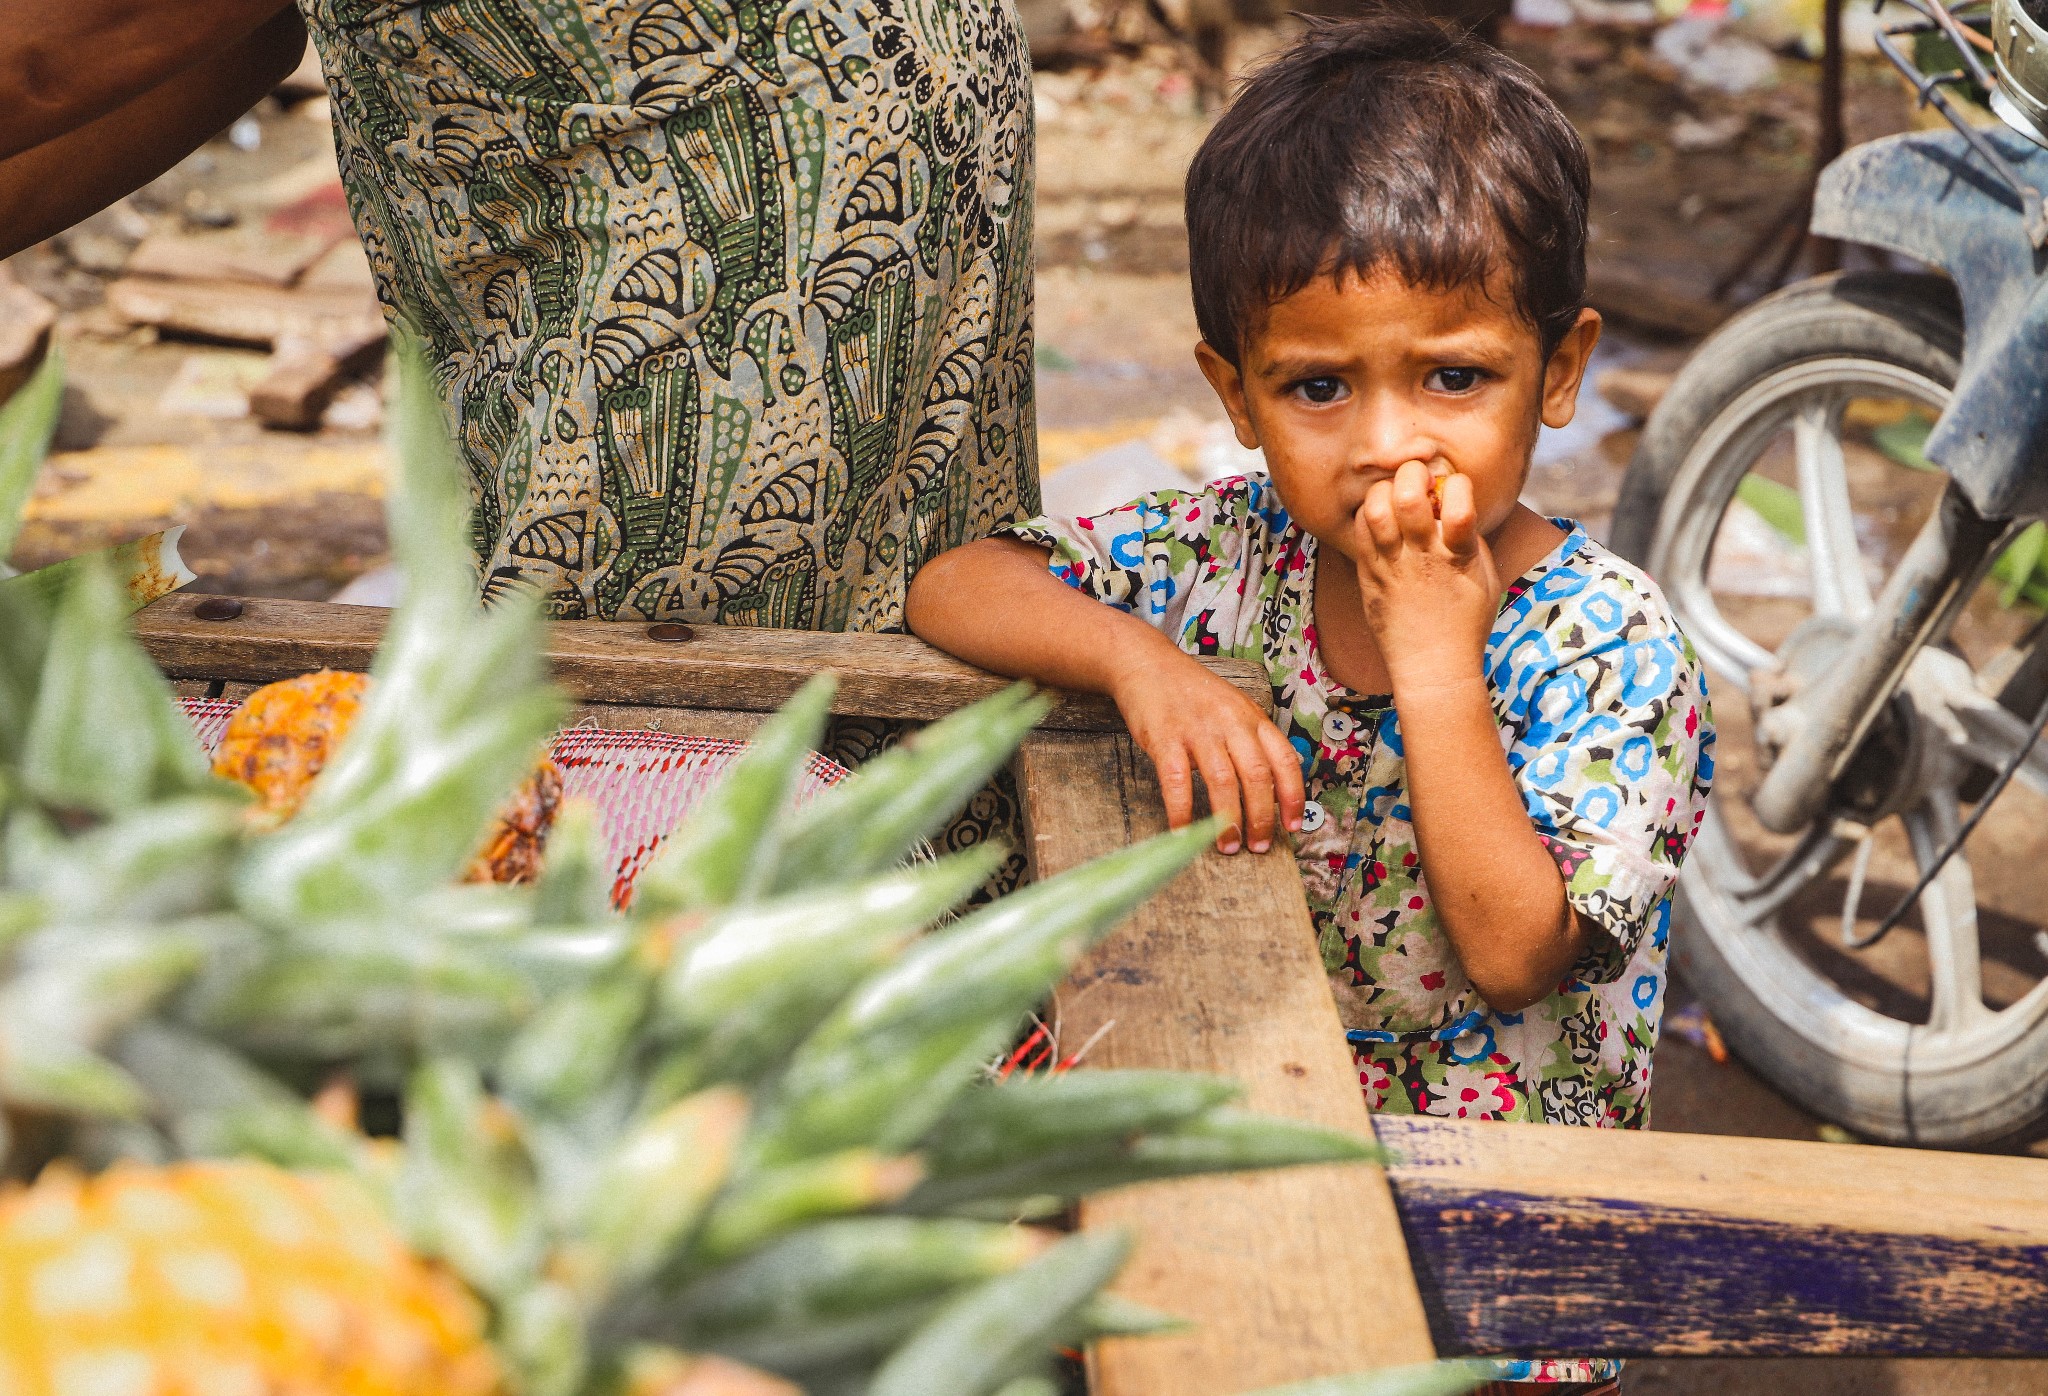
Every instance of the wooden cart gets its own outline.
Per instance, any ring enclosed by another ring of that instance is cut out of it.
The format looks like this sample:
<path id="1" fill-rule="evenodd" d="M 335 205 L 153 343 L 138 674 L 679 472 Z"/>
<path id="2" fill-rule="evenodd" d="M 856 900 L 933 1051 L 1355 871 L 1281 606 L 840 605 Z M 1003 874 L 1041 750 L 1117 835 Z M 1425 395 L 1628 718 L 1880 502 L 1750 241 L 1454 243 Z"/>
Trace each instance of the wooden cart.
<path id="1" fill-rule="evenodd" d="M 1083 1223 L 1133 1225 L 1143 1239 L 1118 1288 L 1196 1323 L 1185 1336 L 1106 1343 L 1093 1359 L 1093 1389 L 1108 1396 L 1223 1396 L 1283 1382 L 1457 1355 L 2048 1355 L 2048 1161 L 1864 1147 L 1367 1116 L 1322 971 L 1300 883 L 1287 856 L 1209 856 L 1136 914 L 1077 970 L 1058 995 L 1063 1032 L 1077 1042 L 1112 1022 L 1091 1063 L 1214 1071 L 1242 1081 L 1251 1107 L 1377 1136 L 1398 1155 L 1391 1168 L 1329 1167 L 1151 1185 L 1089 1202 Z M 744 736 L 818 670 L 838 671 L 841 713 L 929 720 L 994 691 L 1004 682 L 905 637 L 634 624 L 557 623 L 548 644 L 555 675 L 600 725 L 722 737 Z M 1164 828 L 1152 771 L 1104 699 L 1067 695 L 1023 747 L 1017 762 L 1033 871 L 1046 876 Z M 170 596 L 137 618 L 143 645 L 185 692 L 221 696 L 320 667 L 367 668 L 388 612 L 346 605 Z M 1210 666 L 1264 704 L 1268 689 L 1255 666 L 1221 661 Z"/>

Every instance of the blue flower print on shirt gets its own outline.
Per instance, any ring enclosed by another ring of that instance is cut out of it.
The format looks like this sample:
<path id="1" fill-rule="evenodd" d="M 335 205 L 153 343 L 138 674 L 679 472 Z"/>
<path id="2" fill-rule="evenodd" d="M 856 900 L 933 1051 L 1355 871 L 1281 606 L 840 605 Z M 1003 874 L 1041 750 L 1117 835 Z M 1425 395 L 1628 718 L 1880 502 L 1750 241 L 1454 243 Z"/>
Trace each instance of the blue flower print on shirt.
<path id="1" fill-rule="evenodd" d="M 1569 773 L 1573 749 L 1567 746 L 1546 747 L 1525 767 L 1524 776 L 1527 782 L 1538 789 L 1551 789 Z"/>
<path id="2" fill-rule="evenodd" d="M 1621 630 L 1627 619 L 1627 612 L 1618 597 L 1603 593 L 1596 593 L 1586 599 L 1581 608 L 1581 613 L 1591 628 L 1602 634 L 1616 634 Z"/>
<path id="3" fill-rule="evenodd" d="M 1577 595 L 1585 589 L 1589 580 L 1585 572 L 1571 564 L 1562 564 L 1548 570 L 1531 584 L 1527 593 L 1534 601 L 1551 602 L 1566 599 Z"/>
<path id="4" fill-rule="evenodd" d="M 1532 693 L 1529 706 L 1534 713 L 1519 744 L 1536 745 L 1552 741 L 1560 732 L 1568 731 L 1580 720 L 1591 715 L 1587 680 L 1575 670 L 1564 670 L 1544 682 Z"/>
<path id="5" fill-rule="evenodd" d="M 1641 703 L 1656 697 L 1671 687 L 1680 657 L 1675 645 L 1667 638 L 1660 636 L 1630 643 L 1624 648 L 1622 671 L 1623 685 L 1622 702 L 1632 704 Z"/>
<path id="6" fill-rule="evenodd" d="M 1583 791 L 1574 810 L 1579 817 L 1596 826 L 1604 829 L 1610 825 L 1621 810 L 1620 797 L 1612 787 L 1596 786 Z"/>
<path id="7" fill-rule="evenodd" d="M 1624 778 L 1631 781 L 1642 781 L 1649 775 L 1655 756 L 1655 745 L 1648 736 L 1639 734 L 1624 743 L 1614 759 L 1615 770 Z"/>

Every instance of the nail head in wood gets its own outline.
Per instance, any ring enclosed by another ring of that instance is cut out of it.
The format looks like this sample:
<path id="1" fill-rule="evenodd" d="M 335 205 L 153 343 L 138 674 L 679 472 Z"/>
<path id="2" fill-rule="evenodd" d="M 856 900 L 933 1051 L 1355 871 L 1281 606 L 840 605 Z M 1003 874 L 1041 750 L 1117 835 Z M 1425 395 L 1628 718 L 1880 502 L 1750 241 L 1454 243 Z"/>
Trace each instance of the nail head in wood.
<path id="1" fill-rule="evenodd" d="M 687 642 L 695 638 L 695 632 L 689 625 L 678 623 L 659 623 L 648 626 L 646 633 L 648 638 L 658 641 L 677 643 Z"/>
<path id="2" fill-rule="evenodd" d="M 230 597 L 211 597 L 201 601 L 194 607 L 193 614 L 196 619 L 207 621 L 229 621 L 241 617 L 245 608 L 240 600 Z"/>

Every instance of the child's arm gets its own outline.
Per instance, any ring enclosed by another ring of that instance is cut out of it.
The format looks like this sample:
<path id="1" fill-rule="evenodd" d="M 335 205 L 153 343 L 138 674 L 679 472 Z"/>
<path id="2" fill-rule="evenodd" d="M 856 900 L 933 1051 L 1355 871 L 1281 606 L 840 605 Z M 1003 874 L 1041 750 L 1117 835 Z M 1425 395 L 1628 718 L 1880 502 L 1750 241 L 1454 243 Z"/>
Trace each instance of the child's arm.
<path id="1" fill-rule="evenodd" d="M 1473 984 L 1495 1010 L 1514 1012 L 1549 995 L 1587 948 L 1591 932 L 1568 902 L 1556 861 L 1538 836 L 1507 763 L 1484 669 L 1485 647 L 1502 591 L 1489 551 L 1478 533 L 1469 480 L 1453 475 L 1441 487 L 1441 523 L 1431 511 L 1426 468 L 1410 463 L 1390 482 L 1373 486 L 1359 512 L 1354 556 L 1368 623 L 1389 670 L 1406 758 L 1409 800 L 1426 883 L 1440 920 Z"/>
<path id="2" fill-rule="evenodd" d="M 912 631 L 939 648 L 995 672 L 1113 698 L 1135 738 L 1156 765 L 1170 827 L 1182 827 L 1193 818 L 1192 773 L 1200 771 L 1212 809 L 1234 820 L 1217 843 L 1224 853 L 1236 853 L 1242 837 L 1256 853 L 1271 847 L 1276 813 L 1289 830 L 1299 830 L 1304 800 L 1301 774 L 1293 751 L 1267 717 L 1243 695 L 1176 648 L 1169 638 L 1137 618 L 1069 587 L 1048 571 L 1049 549 L 1016 540 L 988 538 L 942 554 L 917 573 L 907 599 L 905 616 Z"/>

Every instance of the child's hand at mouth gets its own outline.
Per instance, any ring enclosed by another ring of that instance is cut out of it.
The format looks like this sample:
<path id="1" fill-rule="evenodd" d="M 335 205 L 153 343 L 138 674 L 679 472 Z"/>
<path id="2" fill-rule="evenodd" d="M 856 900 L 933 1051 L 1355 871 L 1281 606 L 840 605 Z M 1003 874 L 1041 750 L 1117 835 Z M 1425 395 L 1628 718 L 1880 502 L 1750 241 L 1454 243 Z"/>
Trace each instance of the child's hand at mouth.
<path id="1" fill-rule="evenodd" d="M 1352 553 L 1367 622 L 1398 695 L 1446 682 L 1463 682 L 1478 674 L 1487 638 L 1499 607 L 1501 584 L 1489 547 L 1481 533 L 1471 479 L 1440 462 L 1405 462 L 1391 479 L 1372 484 L 1353 519 Z"/>

